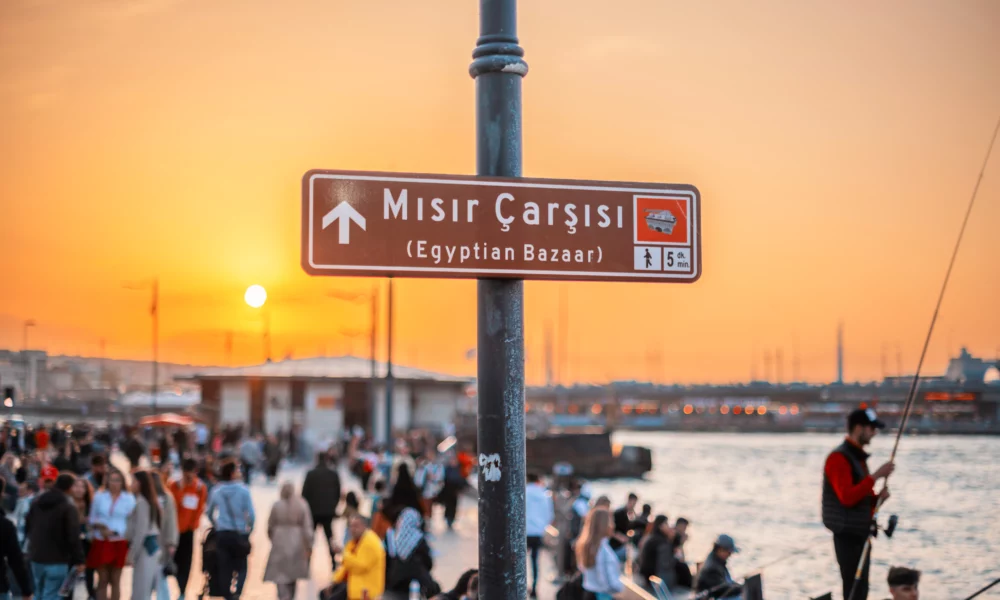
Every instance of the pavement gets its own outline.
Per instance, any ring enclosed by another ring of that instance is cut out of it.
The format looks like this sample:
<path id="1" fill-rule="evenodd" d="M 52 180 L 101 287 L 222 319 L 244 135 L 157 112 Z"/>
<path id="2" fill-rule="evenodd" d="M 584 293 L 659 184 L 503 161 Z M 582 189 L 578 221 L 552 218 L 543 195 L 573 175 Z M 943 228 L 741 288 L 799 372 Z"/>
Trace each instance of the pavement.
<path id="1" fill-rule="evenodd" d="M 462 497 L 459 509 L 459 517 L 452 532 L 447 530 L 440 507 L 436 507 L 429 531 L 429 542 L 435 555 L 432 575 L 445 591 L 453 588 L 461 574 L 471 568 L 478 568 L 478 534 L 477 507 L 474 500 Z M 280 470 L 277 483 L 268 483 L 261 477 L 255 477 L 250 487 L 256 516 L 256 524 L 251 539 L 253 549 L 249 558 L 248 574 L 242 597 L 247 600 L 273 600 L 277 598 L 274 584 L 262 582 L 270 547 L 266 526 L 271 507 L 279 496 L 280 483 L 291 480 L 299 490 L 308 467 L 293 465 Z M 298 584 L 296 599 L 316 600 L 320 590 L 329 585 L 332 575 L 331 561 L 322 529 L 317 527 L 310 569 L 311 578 Z M 204 577 L 201 571 L 201 543 L 208 524 L 206 520 L 197 535 L 191 576 L 188 586 L 187 599 L 195 600 L 204 586 Z M 539 581 L 539 599 L 554 600 L 557 588 L 548 579 L 556 572 L 551 554 L 543 552 L 541 559 L 543 576 Z M 122 577 L 122 598 L 129 598 L 131 593 L 131 570 L 127 568 Z M 342 471 L 341 476 L 345 492 L 358 489 L 358 483 L 352 476 Z M 339 519 L 334 525 L 335 540 L 343 540 L 345 523 Z M 174 578 L 170 578 L 171 599 L 178 599 L 179 592 Z M 86 599 L 86 591 L 80 586 L 74 596 L 78 599 Z"/>

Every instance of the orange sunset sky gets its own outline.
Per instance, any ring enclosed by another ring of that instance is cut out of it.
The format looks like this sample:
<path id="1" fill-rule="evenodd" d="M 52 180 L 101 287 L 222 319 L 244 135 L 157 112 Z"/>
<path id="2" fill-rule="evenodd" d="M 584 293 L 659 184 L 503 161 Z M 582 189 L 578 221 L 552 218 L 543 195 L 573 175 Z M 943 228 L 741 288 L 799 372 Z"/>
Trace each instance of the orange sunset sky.
<path id="1" fill-rule="evenodd" d="M 835 376 L 835 324 L 845 322 L 847 380 L 878 379 L 885 347 L 889 374 L 895 374 L 897 345 L 906 371 L 913 370 L 962 216 L 1000 110 L 1000 3 L 993 0 L 846 2 L 521 0 L 520 37 L 531 71 L 523 83 L 525 176 L 690 183 L 700 187 L 703 201 L 704 276 L 695 285 L 526 283 L 526 342 L 528 383 L 544 381 L 543 341 L 547 322 L 564 341 L 563 381 L 648 378 L 664 382 L 737 382 L 764 373 L 762 353 L 782 348 L 786 381 L 797 349 L 802 380 L 829 381 Z M 148 297 L 121 284 L 158 275 L 161 281 L 161 359 L 189 363 L 224 363 L 225 331 L 234 331 L 233 363 L 261 362 L 260 315 L 242 302 L 245 287 L 258 282 L 270 291 L 274 354 L 366 353 L 367 341 L 344 336 L 369 327 L 366 309 L 325 297 L 328 290 L 367 290 L 374 280 L 307 277 L 300 268 L 300 177 L 311 167 L 462 174 L 474 173 L 474 81 L 466 74 L 479 24 L 475 1 L 306 0 L 290 3 L 255 0 L 6 0 L 0 3 L 0 278 L 0 348 L 20 349 L 24 319 L 35 319 L 30 344 L 55 353 L 98 355 L 102 337 L 112 358 L 150 357 Z M 992 359 L 1000 347 L 1000 156 L 994 156 L 982 186 L 930 352 L 926 373 L 939 374 L 960 346 Z M 475 345 L 475 282 L 396 280 L 396 361 L 428 368 L 472 374 L 466 351 Z M 560 288 L 565 290 L 568 330 L 558 334 Z"/>

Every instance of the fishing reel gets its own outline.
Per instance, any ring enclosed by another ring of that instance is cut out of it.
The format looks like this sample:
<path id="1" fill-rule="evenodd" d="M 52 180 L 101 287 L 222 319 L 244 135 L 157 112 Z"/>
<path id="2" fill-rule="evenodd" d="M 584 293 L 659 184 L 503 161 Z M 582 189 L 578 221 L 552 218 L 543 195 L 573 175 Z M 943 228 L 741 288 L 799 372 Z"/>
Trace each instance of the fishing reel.
<path id="1" fill-rule="evenodd" d="M 871 532 L 872 537 L 878 537 L 878 532 L 881 530 L 886 536 L 886 537 L 891 539 L 898 524 L 898 515 L 892 514 L 889 518 L 887 524 L 883 527 L 878 524 L 875 520 L 872 521 Z"/>

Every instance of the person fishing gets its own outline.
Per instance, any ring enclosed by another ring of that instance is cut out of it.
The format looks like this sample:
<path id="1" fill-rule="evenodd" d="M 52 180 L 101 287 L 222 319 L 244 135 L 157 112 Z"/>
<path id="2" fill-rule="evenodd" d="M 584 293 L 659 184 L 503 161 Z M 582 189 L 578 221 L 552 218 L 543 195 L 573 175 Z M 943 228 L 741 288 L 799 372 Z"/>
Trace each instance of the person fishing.
<path id="1" fill-rule="evenodd" d="M 892 600 L 919 600 L 919 589 L 918 589 L 921 572 L 910 568 L 909 567 L 891 567 L 888 573 L 887 581 Z"/>
<path id="2" fill-rule="evenodd" d="M 878 496 L 874 491 L 875 482 L 891 475 L 895 468 L 894 462 L 890 460 L 870 474 L 867 465 L 868 454 L 864 449 L 881 429 L 885 429 L 885 423 L 879 420 L 873 409 L 852 410 L 847 419 L 848 434 L 844 442 L 830 453 L 825 463 L 822 496 L 822 518 L 824 526 L 833 533 L 834 547 L 842 578 L 844 599 L 850 598 L 855 575 L 871 531 L 875 508 L 880 497 L 883 502 L 889 498 L 889 489 L 885 486 Z M 866 560 L 852 600 L 866 600 L 868 593 L 869 554 Z"/>

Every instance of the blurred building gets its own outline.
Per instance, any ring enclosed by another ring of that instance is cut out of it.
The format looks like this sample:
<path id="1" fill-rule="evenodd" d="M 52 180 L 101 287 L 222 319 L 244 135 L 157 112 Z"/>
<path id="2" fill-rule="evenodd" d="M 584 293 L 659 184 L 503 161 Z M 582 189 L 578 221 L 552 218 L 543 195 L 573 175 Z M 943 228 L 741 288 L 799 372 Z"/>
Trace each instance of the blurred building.
<path id="1" fill-rule="evenodd" d="M 375 363 L 375 380 L 372 379 L 372 362 L 366 358 L 346 357 L 294 359 L 236 368 L 210 368 L 177 379 L 197 382 L 201 389 L 201 409 L 214 425 L 240 425 L 271 434 L 298 426 L 309 436 L 319 440 L 357 426 L 371 432 L 375 439 L 384 440 L 386 417 L 385 386 L 386 364 Z M 393 429 L 423 428 L 441 430 L 453 423 L 461 403 L 465 400 L 470 379 L 393 364 Z"/>
<path id="2" fill-rule="evenodd" d="M 0 350 L 0 388 L 5 404 L 8 398 L 13 406 L 36 399 L 47 392 L 48 385 L 47 374 L 47 355 L 44 351 L 28 350 L 16 351 Z"/>
<path id="3" fill-rule="evenodd" d="M 605 385 L 548 386 L 527 388 L 526 409 L 529 415 L 542 418 L 549 429 L 574 430 L 597 428 L 654 430 L 770 432 L 795 431 L 843 431 L 846 414 L 858 407 L 874 407 L 892 427 L 901 420 L 913 375 L 887 378 L 880 382 L 847 384 L 835 382 L 828 385 L 752 383 L 729 385 L 659 385 L 633 381 L 615 382 Z M 921 377 L 908 424 L 909 428 L 930 432 L 955 433 L 1000 433 L 1000 383 L 996 363 L 973 357 L 964 348 L 959 356 L 951 360 L 945 375 Z"/>

